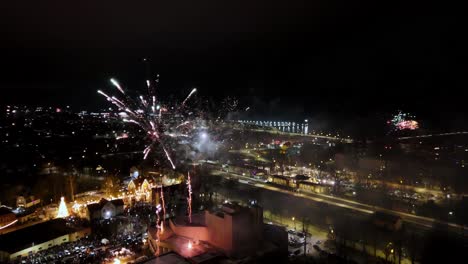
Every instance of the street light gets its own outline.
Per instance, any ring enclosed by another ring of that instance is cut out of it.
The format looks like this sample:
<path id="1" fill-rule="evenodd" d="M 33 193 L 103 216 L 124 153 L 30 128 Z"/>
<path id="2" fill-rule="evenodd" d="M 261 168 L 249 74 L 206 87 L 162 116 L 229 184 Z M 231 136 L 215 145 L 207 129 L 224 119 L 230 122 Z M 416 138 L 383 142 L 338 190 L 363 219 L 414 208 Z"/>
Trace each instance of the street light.
<path id="1" fill-rule="evenodd" d="M 292 220 L 294 224 L 294 228 L 296 231 L 295 217 L 292 217 Z"/>

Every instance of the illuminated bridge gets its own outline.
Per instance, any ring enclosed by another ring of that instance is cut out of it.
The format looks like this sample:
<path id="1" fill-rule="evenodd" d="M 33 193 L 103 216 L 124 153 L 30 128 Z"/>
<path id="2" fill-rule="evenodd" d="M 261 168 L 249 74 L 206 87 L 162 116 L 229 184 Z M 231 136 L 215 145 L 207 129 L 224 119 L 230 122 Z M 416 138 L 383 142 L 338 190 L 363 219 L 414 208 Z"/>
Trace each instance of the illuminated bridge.
<path id="1" fill-rule="evenodd" d="M 301 123 L 297 122 L 281 121 L 262 121 L 242 120 L 238 120 L 239 123 L 248 124 L 254 125 L 262 127 L 268 127 L 275 128 L 282 132 L 286 132 L 304 134 L 308 134 L 308 120 L 306 119 Z"/>
<path id="2" fill-rule="evenodd" d="M 336 141 L 339 141 L 347 143 L 351 143 L 354 141 L 349 137 L 344 137 L 334 136 L 330 134 L 322 134 L 324 133 L 316 134 L 311 134 L 309 131 L 309 123 L 307 119 L 302 122 L 278 121 L 264 121 L 242 120 L 236 121 L 241 124 L 248 125 L 252 125 L 248 130 L 254 131 L 270 133 L 282 135 L 293 136 L 299 136 L 313 138 L 319 138 Z"/>

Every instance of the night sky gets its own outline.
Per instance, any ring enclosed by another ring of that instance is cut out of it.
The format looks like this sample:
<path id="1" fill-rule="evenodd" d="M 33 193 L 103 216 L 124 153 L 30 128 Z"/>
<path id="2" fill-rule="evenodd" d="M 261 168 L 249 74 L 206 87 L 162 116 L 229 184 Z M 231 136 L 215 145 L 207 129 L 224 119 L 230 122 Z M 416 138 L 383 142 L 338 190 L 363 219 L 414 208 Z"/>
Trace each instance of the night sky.
<path id="1" fill-rule="evenodd" d="M 363 113 L 401 109 L 424 115 L 436 112 L 466 112 L 464 92 L 468 86 L 468 80 L 466 28 L 462 22 L 464 9 L 444 2 L 416 1 L 341 1 L 328 0 L 284 1 L 224 1 L 155 1 L 144 4 L 118 4 L 126 1 L 80 1 L 75 4 L 59 1 L 54 4 L 47 4 L 43 1 L 29 1 L 26 5 L 7 1 L 0 10 L 0 46 L 2 70 L 0 81 L 2 103 L 14 103 L 71 105 L 78 108 L 96 108 L 107 103 L 95 93 L 97 89 L 111 89 L 108 83 L 109 77 L 116 77 L 127 87 L 132 89 L 142 87 L 148 71 L 141 59 L 149 57 L 151 74 L 161 73 L 161 91 L 181 97 L 193 87 L 198 87 L 202 95 L 220 99 L 226 95 L 235 95 L 246 105 L 260 105 L 291 113 L 338 112 Z"/>

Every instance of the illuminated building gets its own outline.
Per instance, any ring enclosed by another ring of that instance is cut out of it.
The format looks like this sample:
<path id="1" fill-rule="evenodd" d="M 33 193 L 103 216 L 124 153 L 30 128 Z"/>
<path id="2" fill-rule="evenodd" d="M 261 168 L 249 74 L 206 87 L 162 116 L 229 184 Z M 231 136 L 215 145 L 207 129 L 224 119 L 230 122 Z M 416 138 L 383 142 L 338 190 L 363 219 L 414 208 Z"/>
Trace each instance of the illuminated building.
<path id="1" fill-rule="evenodd" d="M 105 199 L 101 199 L 98 203 L 89 204 L 87 205 L 88 213 L 88 217 L 90 220 L 105 219 L 109 219 L 114 217 L 123 213 L 124 209 L 124 203 L 122 199 L 117 199 L 109 201 Z"/>
<path id="2" fill-rule="evenodd" d="M 169 178 L 169 177 L 158 172 L 148 172 L 145 177 L 142 173 L 136 178 L 130 179 L 127 185 L 127 199 L 125 202 L 130 204 L 137 201 L 142 201 L 151 203 L 155 205 L 159 202 L 159 190 L 161 186 L 166 187 L 179 184 L 185 179 L 183 174 L 178 175 L 178 177 Z"/>
<path id="3" fill-rule="evenodd" d="M 284 228 L 275 229 L 274 226 L 263 224 L 263 209 L 255 204 L 248 206 L 241 206 L 237 204 L 224 204 L 221 208 L 215 211 L 205 211 L 204 214 L 193 215 L 192 219 L 192 223 L 187 223 L 181 219 L 169 220 L 169 225 L 171 234 L 162 237 L 160 245 L 168 250 L 172 250 L 186 258 L 194 258 L 207 252 L 204 246 L 200 245 L 201 243 L 209 245 L 218 250 L 229 257 L 242 258 L 260 254 L 264 256 L 277 254 L 280 258 L 287 256 L 287 234 Z M 150 245 L 155 244 L 157 239 L 154 230 L 149 230 Z M 277 235 L 272 236 L 273 232 Z"/>
<path id="4" fill-rule="evenodd" d="M 0 236 L 0 262 L 4 262 L 13 260 L 21 256 L 26 257 L 31 254 L 59 245 L 63 243 L 72 242 L 87 236 L 92 232 L 90 228 L 77 229 L 67 226 L 65 219 L 59 218 L 23 228 Z"/>
<path id="5" fill-rule="evenodd" d="M 151 191 L 152 185 L 148 179 L 141 177 L 137 177 L 139 178 L 133 179 L 128 183 L 127 190 L 128 194 L 133 195 L 137 201 L 146 201 L 148 202 L 152 200 Z"/>

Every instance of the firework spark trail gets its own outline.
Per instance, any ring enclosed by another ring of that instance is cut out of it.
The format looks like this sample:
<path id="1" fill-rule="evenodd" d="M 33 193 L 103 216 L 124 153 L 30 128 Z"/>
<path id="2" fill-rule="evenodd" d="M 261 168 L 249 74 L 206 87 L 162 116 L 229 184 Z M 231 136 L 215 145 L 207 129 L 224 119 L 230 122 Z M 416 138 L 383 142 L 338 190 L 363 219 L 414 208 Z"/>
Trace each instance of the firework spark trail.
<path id="1" fill-rule="evenodd" d="M 150 145 L 144 149 L 143 153 L 144 155 L 143 159 L 145 160 L 150 152 L 152 147 L 152 144 Z"/>
<path id="2" fill-rule="evenodd" d="M 135 112 L 128 108 L 125 108 L 125 111 L 130 114 L 136 117 L 137 117 L 137 114 Z"/>
<path id="3" fill-rule="evenodd" d="M 190 123 L 190 121 L 186 121 L 176 126 L 176 128 L 178 128 L 182 126 L 186 125 Z"/>
<path id="4" fill-rule="evenodd" d="M 132 123 L 138 126 L 145 131 L 150 141 L 149 143 L 143 152 L 143 159 L 146 159 L 151 152 L 155 149 L 155 145 L 159 144 L 163 150 L 167 159 L 174 170 L 176 168 L 174 163 L 162 137 L 171 134 L 177 135 L 180 133 L 168 133 L 169 123 L 164 122 L 162 113 L 174 108 L 170 108 L 160 105 L 157 101 L 154 92 L 154 87 L 150 81 L 146 79 L 146 84 L 148 88 L 148 95 L 147 97 L 140 95 L 138 99 L 135 101 L 127 95 L 116 79 L 112 78 L 110 81 L 123 95 L 123 99 L 111 96 L 98 89 L 98 93 L 105 97 L 106 99 L 117 107 L 119 111 L 118 115 L 121 117 L 123 122 L 128 123 Z M 197 90 L 195 87 L 182 103 L 183 106 Z M 190 122 L 186 121 L 179 125 L 171 128 L 176 129 Z M 159 81 L 159 74 L 155 81 L 156 85 Z M 116 137 L 120 139 L 125 137 Z M 159 114 L 155 111 L 159 110 Z"/>
<path id="5" fill-rule="evenodd" d="M 128 138 L 128 134 L 124 133 L 122 134 L 121 135 L 116 137 L 116 140 L 124 139 Z"/>
<path id="6" fill-rule="evenodd" d="M 97 91 L 97 92 L 105 97 L 109 100 L 111 99 L 111 97 L 107 95 L 107 94 L 100 90 Z"/>
<path id="7" fill-rule="evenodd" d="M 186 102 L 197 90 L 198 89 L 194 88 L 192 90 L 186 98 L 182 103 L 181 105 L 184 106 Z"/>
<path id="8" fill-rule="evenodd" d="M 111 97 L 112 99 L 113 100 L 121 105 L 121 108 L 125 108 L 125 104 L 121 101 L 115 97 L 113 96 Z"/>
<path id="9" fill-rule="evenodd" d="M 110 79 L 110 80 L 113 85 L 123 94 L 125 95 L 125 92 L 117 81 L 118 80 L 116 80 L 113 78 Z"/>
<path id="10" fill-rule="evenodd" d="M 155 127 L 154 122 L 150 121 L 150 123 L 152 130 L 155 130 Z"/>
<path id="11" fill-rule="evenodd" d="M 157 219 L 156 223 L 157 231 L 157 246 L 156 255 L 159 255 L 160 253 L 160 218 L 159 214 L 161 211 L 161 206 L 162 205 L 158 204 L 156 210 Z"/>
<path id="12" fill-rule="evenodd" d="M 164 196 L 163 185 L 161 185 L 161 188 L 160 193 L 162 205 L 163 215 L 163 220 L 161 226 L 161 230 L 163 234 L 164 231 L 164 222 L 166 218 L 166 212 Z"/>
<path id="13" fill-rule="evenodd" d="M 123 122 L 132 123 L 136 124 L 140 126 L 142 125 L 137 121 L 132 119 L 123 119 Z"/>
<path id="14" fill-rule="evenodd" d="M 120 100 L 114 96 L 110 96 L 100 90 L 97 91 L 97 92 L 105 97 L 106 97 L 106 99 L 114 104 L 120 109 L 125 109 L 126 107 L 125 103 Z"/>
<path id="15" fill-rule="evenodd" d="M 142 103 L 145 107 L 147 107 L 147 103 L 145 99 L 144 100 L 143 96 L 140 95 L 139 97 Z"/>
<path id="16" fill-rule="evenodd" d="M 176 168 L 166 148 L 162 143 L 161 145 L 165 153 L 167 158 L 171 164 L 173 169 L 174 169 Z"/>
<path id="17" fill-rule="evenodd" d="M 192 194 L 191 179 L 189 171 L 188 173 L 187 183 L 188 193 L 188 199 L 187 197 L 188 205 L 188 210 L 189 222 L 192 223 Z"/>

